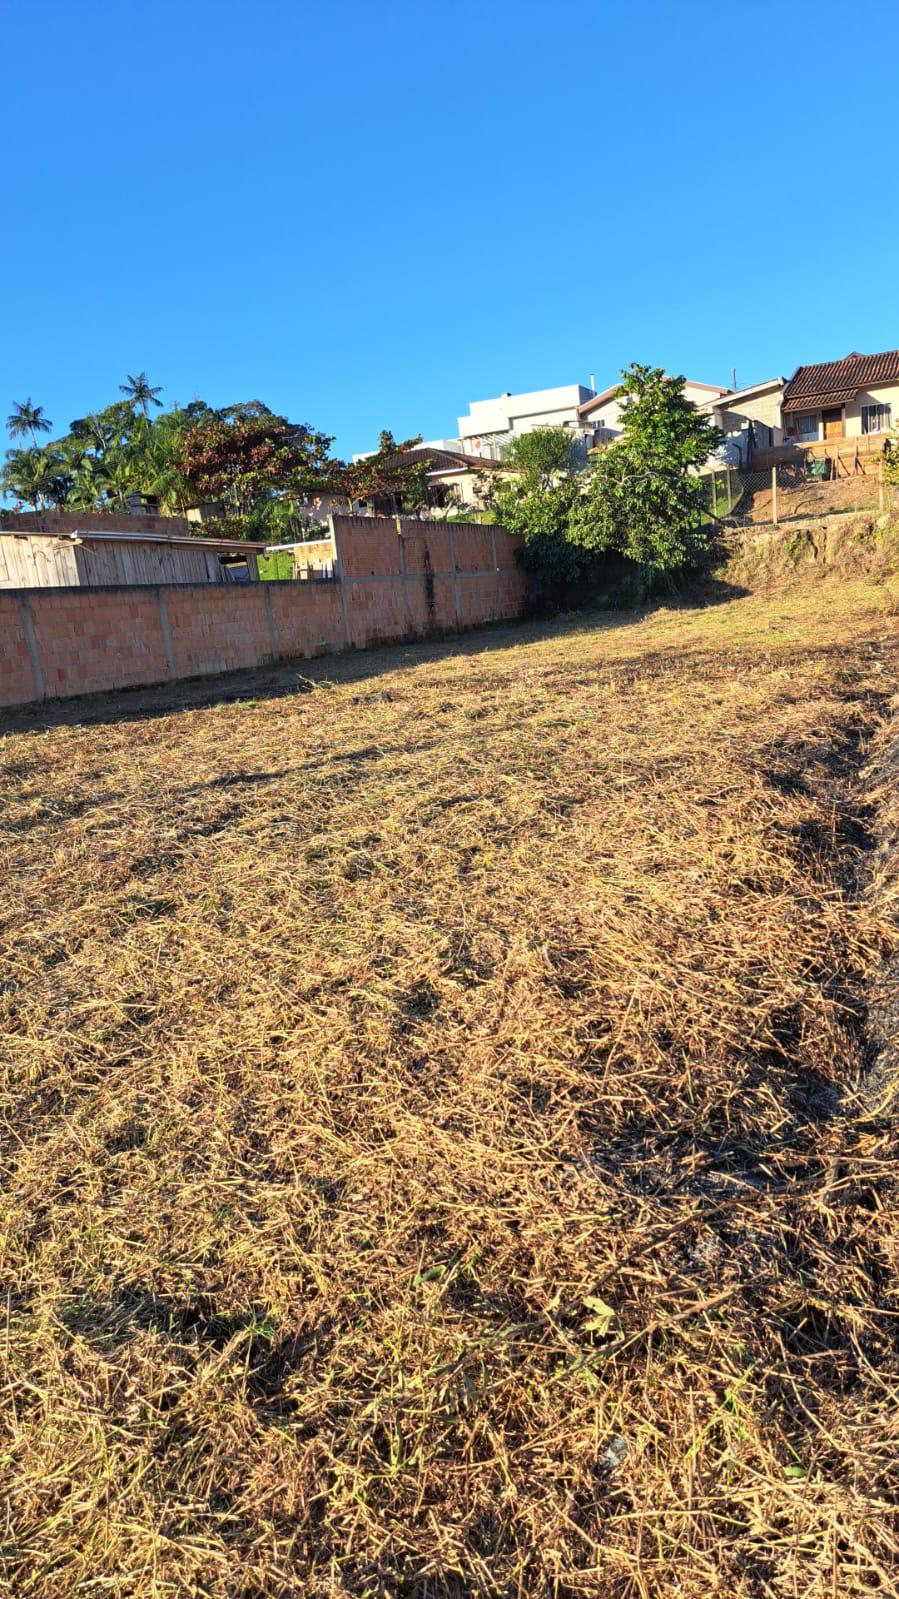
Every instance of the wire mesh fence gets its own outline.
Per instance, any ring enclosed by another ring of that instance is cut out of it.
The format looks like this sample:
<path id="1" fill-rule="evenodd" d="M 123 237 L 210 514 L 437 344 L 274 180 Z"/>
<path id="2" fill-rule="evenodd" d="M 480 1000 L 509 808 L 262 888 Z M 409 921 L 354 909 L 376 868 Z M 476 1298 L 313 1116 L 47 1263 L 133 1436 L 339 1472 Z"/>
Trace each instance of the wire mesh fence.
<path id="1" fill-rule="evenodd" d="M 733 527 L 787 523 L 867 512 L 878 515 L 899 505 L 899 493 L 884 477 L 881 459 L 873 459 L 854 470 L 844 470 L 840 463 L 823 456 L 779 461 L 762 469 L 740 472 L 733 468 L 720 469 L 703 477 L 704 510 L 708 521 Z"/>

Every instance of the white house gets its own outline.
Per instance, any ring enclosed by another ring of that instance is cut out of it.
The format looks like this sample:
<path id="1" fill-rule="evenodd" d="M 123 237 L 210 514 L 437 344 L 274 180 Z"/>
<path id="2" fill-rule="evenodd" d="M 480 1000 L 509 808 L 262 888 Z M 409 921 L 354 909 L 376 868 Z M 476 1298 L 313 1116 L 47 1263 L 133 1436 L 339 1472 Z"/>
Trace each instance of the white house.
<path id="1" fill-rule="evenodd" d="M 513 436 L 544 427 L 567 427 L 579 442 L 585 432 L 580 421 L 580 410 L 594 395 L 593 389 L 580 384 L 574 384 L 518 394 L 506 393 L 493 399 L 469 402 L 469 415 L 458 418 L 462 453 L 475 457 L 499 459 L 504 446 Z"/>

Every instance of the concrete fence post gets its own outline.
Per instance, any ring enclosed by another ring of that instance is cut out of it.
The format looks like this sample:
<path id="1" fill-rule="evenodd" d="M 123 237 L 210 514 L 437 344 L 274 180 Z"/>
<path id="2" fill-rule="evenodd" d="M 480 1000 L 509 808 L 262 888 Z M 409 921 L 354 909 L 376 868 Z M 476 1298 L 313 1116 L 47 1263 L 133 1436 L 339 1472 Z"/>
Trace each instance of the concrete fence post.
<path id="1" fill-rule="evenodd" d="M 259 585 L 262 590 L 262 595 L 273 662 L 278 662 L 280 658 L 273 612 L 270 585 L 268 581 L 262 580 Z"/>
<path id="2" fill-rule="evenodd" d="M 21 590 L 18 594 L 18 601 L 36 699 L 42 700 L 46 699 L 46 687 L 40 660 L 37 638 L 30 603 L 27 595 Z"/>
<path id="3" fill-rule="evenodd" d="M 499 620 L 501 616 L 502 601 L 501 594 L 501 579 L 499 569 L 495 527 L 491 524 L 489 528 L 493 569 L 495 574 L 495 619 Z"/>
<path id="4" fill-rule="evenodd" d="M 411 637 L 413 633 L 413 619 L 408 576 L 406 564 L 405 536 L 399 529 L 399 518 L 397 518 L 398 528 L 400 578 L 402 585 L 404 612 L 406 622 L 407 636 Z"/>
<path id="5" fill-rule="evenodd" d="M 160 616 L 160 625 L 169 678 L 174 680 L 177 676 L 172 634 L 165 590 L 160 587 L 157 591 L 157 598 Z"/>
<path id="6" fill-rule="evenodd" d="M 462 620 L 461 599 L 457 565 L 454 532 L 452 526 L 447 523 L 448 543 L 453 587 L 456 624 L 457 628 L 461 630 Z"/>
<path id="7" fill-rule="evenodd" d="M 777 485 L 777 470 L 776 465 L 771 467 L 772 491 L 772 519 L 774 526 L 778 525 Z"/>
<path id="8" fill-rule="evenodd" d="M 345 639 L 347 647 L 352 647 L 353 641 L 348 606 L 346 584 L 344 578 L 344 570 L 338 525 L 338 519 L 331 513 L 328 518 L 331 540 L 335 554 L 336 572 L 339 588 Z"/>

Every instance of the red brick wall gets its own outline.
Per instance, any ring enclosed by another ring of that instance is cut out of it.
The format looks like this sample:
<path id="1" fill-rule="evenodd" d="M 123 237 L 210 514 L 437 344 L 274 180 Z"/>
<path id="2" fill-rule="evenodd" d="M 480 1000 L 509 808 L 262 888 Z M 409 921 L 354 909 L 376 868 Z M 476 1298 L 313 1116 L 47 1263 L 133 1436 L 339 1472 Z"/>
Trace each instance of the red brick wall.
<path id="1" fill-rule="evenodd" d="M 116 515 L 109 512 L 71 511 L 54 509 L 38 512 L 12 512 L 0 511 L 0 528 L 5 530 L 46 531 L 62 534 L 80 531 L 134 531 L 135 537 L 145 534 L 161 534 L 173 537 L 195 536 L 198 525 L 182 517 L 153 515 L 134 516 L 126 512 Z"/>
<path id="2" fill-rule="evenodd" d="M 267 664 L 274 658 L 303 658 L 353 646 L 357 648 L 519 616 L 527 603 L 527 579 L 514 562 L 518 541 L 500 529 L 403 521 L 401 536 L 392 520 L 334 518 L 340 582 L 0 590 L 0 705 L 104 691 Z M 30 615 L 40 673 L 33 674 L 25 616 Z"/>
<path id="3" fill-rule="evenodd" d="M 162 681 L 168 674 L 157 589 L 134 588 L 106 590 L 68 589 L 31 590 L 28 595 L 46 697 L 61 697 Z"/>
<path id="4" fill-rule="evenodd" d="M 11 591 L 0 591 L 0 705 L 12 705 L 25 702 L 36 696 L 22 613 L 17 594 Z"/>
<path id="5" fill-rule="evenodd" d="M 171 632 L 176 677 L 201 676 L 264 664 L 272 660 L 273 652 L 264 603 L 261 584 L 172 588 L 164 591 Z"/>
<path id="6" fill-rule="evenodd" d="M 339 585 L 332 583 L 310 583 L 301 585 L 271 582 L 265 585 L 270 600 L 279 653 L 285 658 L 311 656 L 339 650 L 347 645 Z"/>

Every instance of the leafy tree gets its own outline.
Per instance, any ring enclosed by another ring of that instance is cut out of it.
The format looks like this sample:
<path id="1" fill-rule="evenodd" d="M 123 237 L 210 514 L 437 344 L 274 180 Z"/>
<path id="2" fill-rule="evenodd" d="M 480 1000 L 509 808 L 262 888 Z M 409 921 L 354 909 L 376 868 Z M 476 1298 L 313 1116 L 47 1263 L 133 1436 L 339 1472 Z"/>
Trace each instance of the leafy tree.
<path id="1" fill-rule="evenodd" d="M 347 467 L 343 475 L 344 490 L 351 502 L 364 501 L 387 507 L 392 515 L 400 509 L 413 510 L 421 508 L 427 501 L 427 476 L 430 464 L 426 453 L 411 460 L 403 460 L 409 451 L 417 451 L 422 442 L 421 434 L 398 443 L 390 430 L 381 430 L 378 450 Z"/>
<path id="2" fill-rule="evenodd" d="M 167 512 L 181 513 L 200 498 L 221 501 L 223 522 L 230 536 L 268 535 L 270 529 L 302 516 L 296 503 L 309 492 L 344 488 L 345 465 L 329 457 L 330 437 L 305 424 L 294 424 L 256 400 L 214 411 L 202 400 L 164 410 L 144 371 L 120 385 L 125 398 L 74 420 L 65 436 L 39 446 L 9 450 L 0 476 L 0 485 L 9 495 L 38 509 L 58 503 L 82 510 L 123 509 L 133 493 L 155 498 Z M 30 399 L 15 407 L 8 424 L 13 438 L 48 431 L 51 425 Z"/>
<path id="3" fill-rule="evenodd" d="M 196 498 L 221 501 L 226 518 L 253 518 L 255 526 L 275 499 L 286 496 L 294 499 L 331 485 L 338 475 L 338 465 L 327 454 L 333 439 L 305 424 L 294 424 L 256 401 L 209 412 L 181 432 L 176 442 L 175 463 Z"/>
<path id="4" fill-rule="evenodd" d="M 529 489 L 548 489 L 562 478 L 570 476 L 577 468 L 576 441 L 565 427 L 540 427 L 528 432 L 514 436 L 508 445 L 503 456 L 503 463 L 513 468 L 519 474 L 520 480 Z"/>
<path id="5" fill-rule="evenodd" d="M 53 423 L 45 416 L 42 406 L 33 405 L 29 396 L 24 403 L 14 402 L 12 413 L 7 419 L 6 426 L 10 438 L 23 437 L 29 433 L 35 445 L 37 433 L 46 433 L 51 431 Z"/>
<path id="6" fill-rule="evenodd" d="M 661 369 L 633 363 L 621 373 L 622 383 L 617 393 L 623 400 L 621 422 L 624 442 L 643 446 L 659 458 L 686 468 L 701 466 L 723 441 L 723 434 L 684 395 L 685 378 L 681 376 L 667 377 Z"/>
<path id="7" fill-rule="evenodd" d="M 37 510 L 64 503 L 68 492 L 69 482 L 66 473 L 66 464 L 60 453 L 32 446 L 31 448 L 8 451 L 0 480 L 4 491 Z"/>
<path id="8" fill-rule="evenodd" d="M 136 409 L 140 409 L 145 419 L 149 416 L 149 405 L 162 409 L 162 402 L 156 397 L 163 391 L 161 386 L 154 387 L 150 385 L 147 373 L 143 371 L 135 376 L 127 374 L 127 382 L 119 386 L 121 392 L 128 396 L 131 405 Z"/>
<path id="9" fill-rule="evenodd" d="M 581 493 L 581 480 L 577 472 L 574 440 L 567 429 L 547 427 L 514 437 L 502 460 L 508 472 L 485 474 L 479 489 L 486 505 L 503 525 L 523 538 L 524 564 L 530 570 L 538 596 L 548 594 L 561 585 L 574 581 L 581 571 L 584 556 L 569 538 L 569 523 Z"/>
<path id="10" fill-rule="evenodd" d="M 693 563 L 707 546 L 707 536 L 701 525 L 702 487 L 694 469 L 702 465 L 721 441 L 721 433 L 683 396 L 684 378 L 666 377 L 660 369 L 635 364 L 622 373 L 622 437 L 599 453 L 589 473 L 586 491 L 572 511 L 568 533 L 573 542 L 590 551 L 618 553 L 655 572 L 670 571 Z"/>

